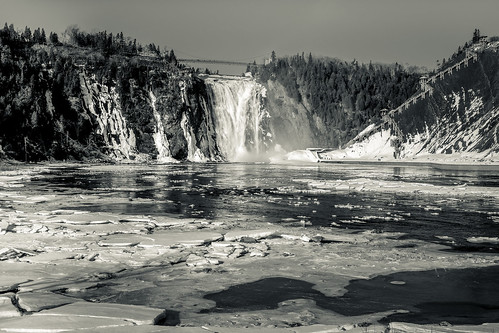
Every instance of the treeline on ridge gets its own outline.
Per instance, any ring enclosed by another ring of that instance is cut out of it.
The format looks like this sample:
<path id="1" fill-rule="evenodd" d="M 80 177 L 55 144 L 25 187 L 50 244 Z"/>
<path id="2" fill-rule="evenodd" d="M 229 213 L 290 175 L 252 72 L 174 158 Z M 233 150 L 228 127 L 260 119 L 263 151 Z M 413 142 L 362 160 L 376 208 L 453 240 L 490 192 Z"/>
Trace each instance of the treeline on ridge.
<path id="1" fill-rule="evenodd" d="M 363 129 L 371 122 L 379 119 L 381 110 L 395 108 L 416 92 L 420 75 L 419 69 L 414 67 L 408 69 L 398 64 L 389 65 L 373 64 L 360 64 L 356 61 L 348 62 L 335 59 L 327 59 L 314 57 L 310 54 L 306 58 L 304 54 L 277 58 L 273 51 L 270 63 L 262 66 L 249 65 L 248 69 L 259 80 L 264 83 L 270 80 L 278 81 L 284 86 L 288 95 L 299 103 L 304 103 L 311 112 L 317 115 L 334 134 L 330 136 L 330 146 L 338 146 L 347 142 Z"/>

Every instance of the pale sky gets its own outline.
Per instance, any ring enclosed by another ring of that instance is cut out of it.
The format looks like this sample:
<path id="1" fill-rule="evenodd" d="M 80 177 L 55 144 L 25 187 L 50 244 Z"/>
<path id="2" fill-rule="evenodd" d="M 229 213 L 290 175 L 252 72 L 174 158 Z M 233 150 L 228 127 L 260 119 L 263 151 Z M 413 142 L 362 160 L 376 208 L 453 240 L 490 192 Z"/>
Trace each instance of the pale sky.
<path id="1" fill-rule="evenodd" d="M 67 26 L 74 24 L 89 32 L 106 30 L 113 33 L 122 32 L 144 44 L 151 42 L 174 50 L 179 58 L 201 58 L 244 61 L 260 60 L 275 50 L 278 56 L 306 53 L 362 62 L 374 62 L 410 64 L 433 68 L 438 60 L 451 55 L 458 47 L 471 38 L 475 28 L 481 29 L 482 34 L 492 36 L 499 35 L 499 0 L 0 0 L 0 24 L 13 23 L 17 29 L 44 27 L 46 31 L 63 32 Z"/>

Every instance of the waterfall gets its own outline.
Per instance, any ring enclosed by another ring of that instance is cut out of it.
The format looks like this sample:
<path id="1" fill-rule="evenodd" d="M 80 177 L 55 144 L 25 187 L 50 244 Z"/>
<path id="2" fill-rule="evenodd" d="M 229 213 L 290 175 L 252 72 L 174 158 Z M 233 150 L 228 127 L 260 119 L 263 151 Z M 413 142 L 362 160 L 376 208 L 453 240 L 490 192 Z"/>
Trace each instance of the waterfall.
<path id="1" fill-rule="evenodd" d="M 205 80 L 211 105 L 212 116 L 216 135 L 216 142 L 221 154 L 229 161 L 242 161 L 252 159 L 253 156 L 257 156 L 261 153 L 262 147 L 262 136 L 263 132 L 261 126 L 264 115 L 263 109 L 261 103 L 261 98 L 265 93 L 264 88 L 254 80 L 245 78 L 215 77 L 208 77 Z"/>

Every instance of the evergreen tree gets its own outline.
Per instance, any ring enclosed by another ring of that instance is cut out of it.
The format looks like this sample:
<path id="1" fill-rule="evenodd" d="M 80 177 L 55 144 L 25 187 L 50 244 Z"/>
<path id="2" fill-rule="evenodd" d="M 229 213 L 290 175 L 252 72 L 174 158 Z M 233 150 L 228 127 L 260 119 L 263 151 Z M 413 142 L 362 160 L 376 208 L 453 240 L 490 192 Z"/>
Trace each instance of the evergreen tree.
<path id="1" fill-rule="evenodd" d="M 42 28 L 41 32 L 40 43 L 42 44 L 46 44 L 46 34 L 44 29 Z"/>
<path id="2" fill-rule="evenodd" d="M 136 54 L 137 52 L 137 46 L 136 39 L 133 40 L 132 48 L 131 50 L 133 54 Z"/>
<path id="3" fill-rule="evenodd" d="M 13 24 L 10 24 L 8 29 L 9 31 L 10 40 L 12 40 L 13 41 L 18 39 L 18 35 L 17 32 L 16 32 Z"/>
<path id="4" fill-rule="evenodd" d="M 26 26 L 24 31 L 22 35 L 23 40 L 26 42 L 31 42 L 32 40 L 32 33 L 30 28 Z"/>
<path id="5" fill-rule="evenodd" d="M 170 52 L 169 57 L 169 62 L 175 65 L 177 65 L 177 59 L 173 50 L 173 48 Z"/>
<path id="6" fill-rule="evenodd" d="M 51 44 L 55 45 L 59 44 L 59 39 L 57 33 L 51 32 L 49 38 Z"/>
<path id="7" fill-rule="evenodd" d="M 475 43 L 479 42 L 480 38 L 480 31 L 479 29 L 475 29 L 474 33 L 473 34 L 473 40 L 472 38 L 473 43 Z"/>
<path id="8" fill-rule="evenodd" d="M 40 28 L 38 28 L 34 31 L 33 36 L 33 42 L 38 44 L 39 43 L 41 42 L 41 33 Z"/>

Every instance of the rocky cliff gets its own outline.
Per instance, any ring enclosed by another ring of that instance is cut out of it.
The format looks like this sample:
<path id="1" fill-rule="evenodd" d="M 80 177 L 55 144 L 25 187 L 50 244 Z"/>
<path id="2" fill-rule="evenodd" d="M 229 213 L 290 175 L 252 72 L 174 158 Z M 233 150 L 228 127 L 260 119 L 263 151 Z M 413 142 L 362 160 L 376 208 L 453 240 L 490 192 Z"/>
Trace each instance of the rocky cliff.
<path id="1" fill-rule="evenodd" d="M 118 159 L 124 158 L 129 159 L 133 158 L 137 154 L 136 143 L 136 138 L 133 131 L 131 131 L 121 109 L 120 98 L 116 91 L 116 87 L 109 87 L 96 82 L 95 77 L 91 78 L 87 76 L 83 70 L 80 74 L 80 84 L 81 94 L 77 97 L 73 97 L 80 99 L 82 110 L 86 116 L 90 118 L 95 127 L 95 134 L 101 137 L 105 147 L 109 152 L 111 157 Z"/>
<path id="2" fill-rule="evenodd" d="M 185 160 L 202 161 L 227 159 L 218 148 L 211 109 L 212 104 L 204 81 L 193 75 L 191 69 L 183 69 L 160 59 L 143 56 L 113 56 L 106 59 L 98 51 L 62 46 L 35 45 L 28 47 L 22 44 L 22 48 L 17 45 L 3 45 L 2 50 L 0 85 L 0 157 L 31 161 L 58 159 L 96 160 L 128 160 L 169 162 Z"/>
<path id="3" fill-rule="evenodd" d="M 482 49 L 477 49 L 474 57 L 469 57 L 468 61 L 461 60 L 430 77 L 430 82 L 402 106 L 390 112 L 379 121 L 370 125 L 354 139 L 346 149 L 326 153 L 321 156 L 327 159 L 348 158 L 413 158 L 430 155 L 441 154 L 458 157 L 492 160 L 499 155 L 499 55 L 496 43 Z"/>

